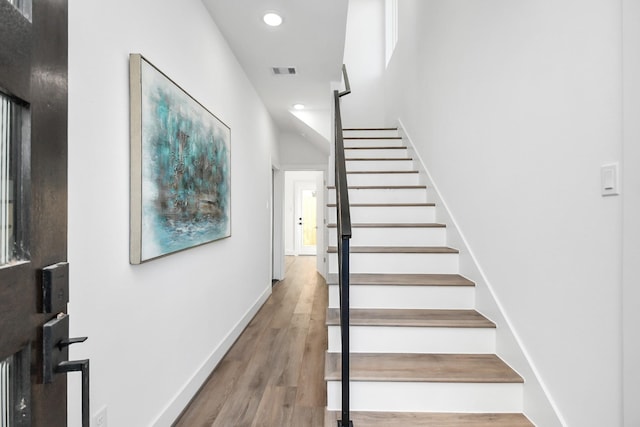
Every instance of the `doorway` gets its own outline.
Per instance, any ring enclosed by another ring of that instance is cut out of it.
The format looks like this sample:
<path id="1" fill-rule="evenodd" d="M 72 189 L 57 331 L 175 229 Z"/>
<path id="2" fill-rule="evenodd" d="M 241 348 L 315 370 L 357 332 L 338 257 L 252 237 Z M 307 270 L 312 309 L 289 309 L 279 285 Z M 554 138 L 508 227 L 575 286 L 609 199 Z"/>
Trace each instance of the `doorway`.
<path id="1" fill-rule="evenodd" d="M 295 218 L 294 230 L 295 238 L 295 250 L 298 255 L 317 255 L 317 234 L 318 230 L 317 221 L 317 189 L 315 181 L 299 181 L 295 183 L 294 195 L 295 211 L 294 219 Z"/>
<path id="2" fill-rule="evenodd" d="M 284 215 L 285 255 L 317 255 L 324 246 L 323 228 L 324 220 L 324 194 L 322 190 L 324 179 L 324 171 L 286 171 L 284 175 Z"/>

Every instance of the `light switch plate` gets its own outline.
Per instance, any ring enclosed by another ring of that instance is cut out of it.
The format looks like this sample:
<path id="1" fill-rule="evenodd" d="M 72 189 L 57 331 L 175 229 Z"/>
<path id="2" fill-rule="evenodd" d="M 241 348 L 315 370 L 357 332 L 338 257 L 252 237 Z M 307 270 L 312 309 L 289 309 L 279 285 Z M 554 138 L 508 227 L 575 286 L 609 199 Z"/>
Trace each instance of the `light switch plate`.
<path id="1" fill-rule="evenodd" d="M 619 188 L 619 184 L 618 163 L 613 163 L 601 166 L 601 192 L 602 196 L 612 196 L 620 194 Z"/>

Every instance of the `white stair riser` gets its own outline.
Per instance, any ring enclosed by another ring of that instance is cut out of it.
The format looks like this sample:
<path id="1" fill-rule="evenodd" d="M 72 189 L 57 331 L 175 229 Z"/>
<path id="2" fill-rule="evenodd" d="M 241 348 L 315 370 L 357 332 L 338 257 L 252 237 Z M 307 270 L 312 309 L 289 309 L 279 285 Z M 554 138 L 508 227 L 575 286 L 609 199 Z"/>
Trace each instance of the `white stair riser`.
<path id="1" fill-rule="evenodd" d="M 400 223 L 423 222 L 435 222 L 435 207 L 431 206 L 426 206 L 414 207 L 410 206 L 388 207 L 375 206 L 373 207 L 358 207 L 351 206 L 350 210 L 352 223 Z M 328 220 L 331 224 L 336 222 L 336 207 L 328 207 Z"/>
<path id="2" fill-rule="evenodd" d="M 495 353 L 495 328 L 445 328 L 423 327 L 383 326 L 350 326 L 350 353 L 426 353 L 449 354 L 488 354 Z M 341 352 L 341 335 L 339 326 L 328 326 L 328 352 Z"/>
<path id="3" fill-rule="evenodd" d="M 419 173 L 382 173 L 378 174 L 372 173 L 366 173 L 364 174 L 348 174 L 347 179 L 348 185 L 353 186 L 390 185 L 419 185 Z"/>
<path id="4" fill-rule="evenodd" d="M 377 147 L 395 147 L 406 146 L 401 139 L 344 139 L 344 148 Z"/>
<path id="5" fill-rule="evenodd" d="M 345 157 L 347 160 L 353 158 L 408 158 L 408 152 L 406 148 L 401 149 L 345 149 Z"/>
<path id="6" fill-rule="evenodd" d="M 349 189 L 349 204 L 360 203 L 425 203 L 427 200 L 427 191 L 423 188 L 413 188 L 409 189 Z M 329 203 L 335 203 L 336 201 L 334 188 L 329 190 Z"/>
<path id="7" fill-rule="evenodd" d="M 346 171 L 381 171 L 396 170 L 400 171 L 415 170 L 412 160 L 346 160 Z"/>
<path id="8" fill-rule="evenodd" d="M 442 227 L 414 228 L 358 228 L 352 228 L 352 234 L 351 245 L 356 246 L 446 246 L 446 228 Z M 329 228 L 329 246 L 337 246 L 337 237 L 336 228 Z"/>
<path id="9" fill-rule="evenodd" d="M 519 413 L 523 411 L 523 384 L 503 383 L 437 383 L 415 382 L 377 382 L 351 381 L 351 387 L 350 398 L 351 410 L 358 411 L 396 411 L 419 412 L 423 411 L 442 412 L 510 413 Z M 329 410 L 340 410 L 341 404 L 341 383 L 337 381 L 327 381 L 327 406 Z"/>
<path id="10" fill-rule="evenodd" d="M 353 285 L 349 287 L 350 295 L 350 308 L 410 309 L 473 309 L 475 305 L 475 288 L 470 286 L 405 286 L 383 285 Z M 339 308 L 339 290 L 338 285 L 329 285 L 329 308 Z"/>
<path id="11" fill-rule="evenodd" d="M 436 274 L 458 274 L 458 254 L 452 253 L 438 253 L 434 254 L 430 253 L 391 253 L 350 253 L 350 273 L 400 274 L 411 274 L 415 273 Z M 329 273 L 338 273 L 337 253 L 329 253 Z"/>
<path id="12" fill-rule="evenodd" d="M 398 131 L 394 129 L 390 130 L 343 130 L 343 137 L 358 137 L 362 138 L 367 137 L 398 137 Z"/>

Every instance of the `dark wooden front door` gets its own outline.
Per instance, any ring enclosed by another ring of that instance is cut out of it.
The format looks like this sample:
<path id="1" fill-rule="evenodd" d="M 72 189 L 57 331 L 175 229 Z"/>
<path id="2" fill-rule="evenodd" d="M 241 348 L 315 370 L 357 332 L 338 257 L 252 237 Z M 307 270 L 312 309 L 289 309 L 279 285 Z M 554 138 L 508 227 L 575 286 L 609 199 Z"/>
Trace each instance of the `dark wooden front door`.
<path id="1" fill-rule="evenodd" d="M 66 375 L 58 374 L 50 384 L 43 384 L 42 328 L 44 323 L 57 317 L 58 313 L 44 313 L 42 291 L 42 268 L 67 260 L 67 33 L 68 24 L 67 0 L 25 0 L 0 0 L 0 418 L 0 426 L 67 426 L 66 402 L 67 388 Z"/>

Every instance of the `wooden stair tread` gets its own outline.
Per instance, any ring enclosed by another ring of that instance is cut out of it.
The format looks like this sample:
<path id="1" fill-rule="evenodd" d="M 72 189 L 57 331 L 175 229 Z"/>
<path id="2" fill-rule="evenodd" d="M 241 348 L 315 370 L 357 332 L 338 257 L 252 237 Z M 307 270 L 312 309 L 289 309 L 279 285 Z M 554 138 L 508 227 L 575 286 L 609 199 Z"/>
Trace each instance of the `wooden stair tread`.
<path id="1" fill-rule="evenodd" d="M 398 140 L 402 139 L 401 137 L 397 136 L 352 136 L 347 137 L 343 136 L 343 140 Z"/>
<path id="2" fill-rule="evenodd" d="M 407 150 L 407 147 L 403 146 L 379 146 L 381 147 L 373 146 L 369 146 L 367 147 L 344 147 L 345 150 Z"/>
<path id="3" fill-rule="evenodd" d="M 425 189 L 428 187 L 425 185 L 375 185 L 373 186 L 347 186 L 347 189 L 388 189 L 392 190 L 401 189 Z M 335 190 L 336 186 L 328 186 L 327 188 L 330 190 Z"/>
<path id="4" fill-rule="evenodd" d="M 471 328 L 496 328 L 495 324 L 474 310 L 438 309 L 352 309 L 350 311 L 350 325 L 363 326 L 395 326 L 418 327 Z M 326 324 L 334 326 L 340 324 L 340 310 L 336 308 L 327 308 Z"/>
<path id="5" fill-rule="evenodd" d="M 445 228 L 447 224 L 437 223 L 352 223 L 351 226 L 353 228 Z M 329 228 L 337 228 L 337 223 L 331 223 L 326 226 Z"/>
<path id="6" fill-rule="evenodd" d="M 498 414 L 492 413 L 465 413 L 389 412 L 369 412 L 351 411 L 350 416 L 355 426 L 378 427 L 422 427 L 426 426 L 433 427 L 536 427 L 523 414 L 509 413 L 502 413 Z M 325 415 L 325 427 L 335 427 L 338 419 L 341 419 L 341 413 L 337 411 L 327 411 Z"/>
<path id="7" fill-rule="evenodd" d="M 416 170 L 403 171 L 399 170 L 388 170 L 386 171 L 352 171 L 346 172 L 348 176 L 348 174 L 417 174 L 420 172 Z"/>
<path id="8" fill-rule="evenodd" d="M 522 383 L 523 379 L 511 368 L 497 356 L 493 354 L 430 354 L 408 353 L 389 354 L 381 353 L 350 353 L 350 377 L 352 381 L 415 382 L 479 383 Z M 325 380 L 341 380 L 341 353 L 328 353 L 326 354 L 325 373 Z"/>
<path id="9" fill-rule="evenodd" d="M 343 131 L 396 131 L 399 129 L 396 127 L 383 127 L 379 128 L 343 128 Z"/>
<path id="10" fill-rule="evenodd" d="M 395 286 L 475 286 L 474 282 L 458 274 L 383 274 L 361 273 L 352 273 L 350 276 L 350 285 Z M 338 280 L 337 274 L 333 273 L 328 275 L 327 284 L 337 284 Z"/>
<path id="11" fill-rule="evenodd" d="M 435 254 L 456 254 L 460 252 L 457 249 L 443 246 L 423 246 L 419 247 L 403 246 L 352 246 L 350 249 L 350 253 L 406 253 L 404 254 L 412 253 Z M 337 253 L 337 246 L 329 246 L 327 252 L 330 253 Z"/>
<path id="12" fill-rule="evenodd" d="M 405 157 L 401 158 L 345 158 L 345 161 L 412 161 L 413 159 L 409 157 Z"/>
<path id="13" fill-rule="evenodd" d="M 350 203 L 350 207 L 394 207 L 392 208 L 401 207 L 434 207 L 436 203 Z M 338 205 L 334 203 L 329 203 L 326 207 L 335 207 Z"/>

